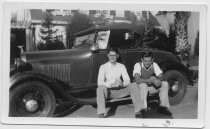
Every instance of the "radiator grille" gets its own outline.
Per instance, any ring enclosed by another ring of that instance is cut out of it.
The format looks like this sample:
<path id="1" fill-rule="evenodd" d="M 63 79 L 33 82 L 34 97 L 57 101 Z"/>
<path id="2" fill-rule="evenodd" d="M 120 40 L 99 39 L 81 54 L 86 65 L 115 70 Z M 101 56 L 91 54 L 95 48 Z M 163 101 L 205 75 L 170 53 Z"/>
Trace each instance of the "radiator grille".
<path id="1" fill-rule="evenodd" d="M 48 75 L 59 80 L 61 80 L 65 82 L 65 83 L 69 83 L 71 82 L 70 78 L 71 80 L 70 75 L 70 64 L 53 64 L 51 65 L 40 65 L 40 69 L 42 73 L 43 71 L 43 73 Z"/>

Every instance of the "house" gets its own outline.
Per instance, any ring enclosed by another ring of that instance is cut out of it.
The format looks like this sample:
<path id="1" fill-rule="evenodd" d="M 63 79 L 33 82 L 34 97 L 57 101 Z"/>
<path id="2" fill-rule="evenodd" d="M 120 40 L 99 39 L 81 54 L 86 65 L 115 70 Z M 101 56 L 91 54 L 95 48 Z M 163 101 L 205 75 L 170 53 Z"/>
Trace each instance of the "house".
<path id="1" fill-rule="evenodd" d="M 40 32 L 41 24 L 44 19 L 46 10 L 44 9 L 23 9 L 21 10 L 16 10 L 16 11 L 12 13 L 11 24 L 11 35 L 15 35 L 15 44 L 17 44 L 13 46 L 23 46 L 25 52 L 26 51 L 36 51 L 36 47 L 38 42 L 42 41 Z M 77 12 L 78 12 L 95 17 L 100 17 L 102 15 L 106 17 L 104 18 L 110 22 L 118 23 L 121 22 L 131 23 L 124 16 L 129 15 L 130 11 L 110 10 L 77 10 L 57 9 L 53 9 L 52 12 L 54 21 L 56 24 L 53 28 L 58 30 L 54 36 L 58 38 L 60 40 L 66 45 L 66 29 L 65 31 L 66 26 L 70 21 L 70 16 Z M 140 10 L 139 12 L 136 12 L 138 19 L 141 14 Z"/>
<path id="2" fill-rule="evenodd" d="M 135 14 L 137 19 L 135 20 L 141 21 L 142 19 L 146 19 L 149 21 L 149 25 L 146 26 L 150 28 L 154 26 L 159 26 L 165 31 L 168 36 L 169 32 L 169 25 L 174 23 L 174 13 L 168 13 L 165 15 L 160 15 L 156 16 L 157 11 L 152 12 L 150 11 L 135 11 L 133 12 L 129 10 L 77 10 L 57 9 L 53 9 L 52 12 L 54 16 L 54 20 L 56 24 L 54 28 L 58 30 L 54 37 L 56 37 L 60 40 L 66 45 L 66 33 L 65 29 L 66 25 L 70 22 L 70 16 L 77 12 L 79 12 L 96 18 L 102 16 L 109 22 L 107 23 L 116 23 L 123 22 L 130 23 L 132 22 L 127 19 L 131 13 Z M 36 51 L 36 46 L 39 41 L 42 41 L 40 34 L 40 32 L 41 24 L 44 19 L 46 10 L 38 9 L 26 9 L 24 10 L 17 10 L 13 15 L 12 13 L 11 26 L 11 33 L 15 33 L 16 39 L 18 39 L 16 43 L 18 47 L 19 46 L 24 46 L 24 50 L 27 51 Z M 191 45 L 191 53 L 194 54 L 195 46 L 196 39 L 199 28 L 199 13 L 195 12 L 190 12 L 191 14 L 188 21 L 188 41 Z M 98 24 L 100 24 L 100 20 L 99 18 Z M 95 23 L 96 24 L 97 24 L 97 20 Z"/>
<path id="3" fill-rule="evenodd" d="M 46 10 L 36 9 L 27 9 L 23 10 L 19 10 L 13 15 L 12 20 L 13 18 L 11 25 L 11 33 L 15 33 L 16 37 L 18 37 L 18 38 L 17 42 L 21 42 L 23 43 L 18 43 L 18 45 L 22 45 L 21 44 L 26 48 L 23 50 L 28 51 L 35 51 L 36 49 L 37 43 L 42 41 L 40 31 L 42 22 L 44 19 Z M 67 24 L 70 22 L 70 18 L 69 13 L 66 9 L 63 14 L 59 13 L 56 9 L 55 11 L 53 11 L 53 20 L 56 25 L 52 28 L 57 30 L 53 37 L 55 37 L 64 43 L 65 46 L 66 40 L 66 33 L 65 29 Z M 25 36 L 20 36 L 19 36 L 20 34 Z"/>

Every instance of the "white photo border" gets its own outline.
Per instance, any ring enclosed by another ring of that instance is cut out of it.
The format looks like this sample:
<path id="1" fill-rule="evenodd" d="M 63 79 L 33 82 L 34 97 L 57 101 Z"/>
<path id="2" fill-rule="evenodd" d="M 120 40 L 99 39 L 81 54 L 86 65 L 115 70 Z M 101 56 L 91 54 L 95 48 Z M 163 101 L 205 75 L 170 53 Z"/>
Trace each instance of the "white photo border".
<path id="1" fill-rule="evenodd" d="M 180 127 L 197 128 L 201 128 L 205 125 L 204 121 L 205 115 L 206 75 L 206 62 L 207 58 L 206 54 L 207 50 L 207 6 L 204 4 L 167 4 L 160 4 L 156 3 L 152 4 L 140 3 L 122 3 L 118 2 L 114 3 L 104 3 L 66 2 L 42 2 L 5 2 L 3 6 L 4 9 L 3 14 L 3 28 L 2 65 L 2 78 L 1 101 L 1 119 L 2 123 L 9 124 L 33 124 L 54 125 L 58 125 L 93 126 L 97 126 L 130 127 Z M 92 10 L 96 9 L 103 10 L 101 9 L 118 10 L 133 10 L 131 11 L 142 9 L 140 10 L 151 11 L 195 11 L 200 13 L 199 26 L 199 71 L 198 94 L 198 110 L 197 119 L 137 119 L 125 118 L 121 119 L 117 118 L 99 119 L 95 118 L 46 118 L 10 117 L 8 116 L 9 108 L 9 84 L 10 86 L 9 77 L 9 60 L 10 56 L 9 52 L 10 48 L 10 29 L 11 11 L 14 9 L 61 9 L 71 9 Z"/>

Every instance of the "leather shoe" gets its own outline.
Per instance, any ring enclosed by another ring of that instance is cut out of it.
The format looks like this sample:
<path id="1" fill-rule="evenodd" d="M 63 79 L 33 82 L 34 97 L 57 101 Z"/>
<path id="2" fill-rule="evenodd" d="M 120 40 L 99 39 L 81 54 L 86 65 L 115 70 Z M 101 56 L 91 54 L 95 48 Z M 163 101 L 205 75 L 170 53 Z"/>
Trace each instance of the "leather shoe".
<path id="1" fill-rule="evenodd" d="M 101 114 L 100 115 L 99 113 L 98 118 L 105 118 L 105 114 L 103 113 Z"/>
<path id="2" fill-rule="evenodd" d="M 146 118 L 146 109 L 143 109 L 139 111 L 135 114 L 135 118 Z"/>
<path id="3" fill-rule="evenodd" d="M 167 109 L 169 108 L 160 106 L 157 111 L 157 112 L 163 114 L 172 116 L 171 115 L 173 114 Z"/>

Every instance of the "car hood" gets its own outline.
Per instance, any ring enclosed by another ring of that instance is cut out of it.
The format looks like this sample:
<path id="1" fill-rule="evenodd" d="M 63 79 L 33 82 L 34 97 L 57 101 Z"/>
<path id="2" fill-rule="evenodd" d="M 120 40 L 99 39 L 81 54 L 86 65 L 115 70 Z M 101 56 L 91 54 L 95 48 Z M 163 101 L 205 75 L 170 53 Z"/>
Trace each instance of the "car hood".
<path id="1" fill-rule="evenodd" d="M 84 58 L 90 58 L 92 55 L 92 53 L 89 48 L 82 46 L 84 47 L 79 47 L 71 49 L 65 50 L 55 50 L 45 51 L 27 52 L 23 53 L 22 56 L 26 58 L 26 62 L 32 63 L 45 64 L 52 64 L 50 63 L 63 64 L 70 63 L 74 61 L 81 60 Z"/>

